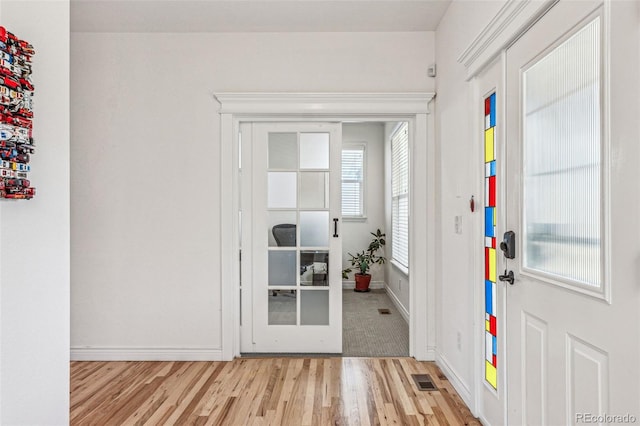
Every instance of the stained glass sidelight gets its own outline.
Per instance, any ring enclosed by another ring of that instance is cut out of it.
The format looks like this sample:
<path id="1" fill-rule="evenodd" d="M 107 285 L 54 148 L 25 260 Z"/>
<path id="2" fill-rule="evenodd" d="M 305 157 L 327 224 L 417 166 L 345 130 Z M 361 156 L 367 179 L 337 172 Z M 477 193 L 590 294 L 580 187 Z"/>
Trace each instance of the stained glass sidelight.
<path id="1" fill-rule="evenodd" d="M 493 388 L 497 390 L 497 329 L 496 306 L 496 282 L 497 268 L 496 249 L 497 245 L 496 238 L 496 202 L 497 196 L 496 191 L 497 187 L 496 176 L 496 95 L 494 92 L 484 100 L 484 141 L 485 175 L 484 179 L 485 189 L 484 205 L 485 209 L 485 245 L 484 249 L 485 275 L 484 279 L 485 309 L 485 379 Z"/>

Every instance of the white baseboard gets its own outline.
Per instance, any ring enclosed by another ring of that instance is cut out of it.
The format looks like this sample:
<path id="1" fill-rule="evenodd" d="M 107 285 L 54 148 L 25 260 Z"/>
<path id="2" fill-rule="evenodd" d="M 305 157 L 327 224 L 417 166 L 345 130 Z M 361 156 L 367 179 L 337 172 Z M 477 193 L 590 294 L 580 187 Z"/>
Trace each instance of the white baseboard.
<path id="1" fill-rule="evenodd" d="M 436 360 L 436 350 L 434 349 L 429 348 L 428 347 L 427 352 L 428 361 L 432 361 L 435 362 Z"/>
<path id="2" fill-rule="evenodd" d="M 409 312 L 404 306 L 396 295 L 391 289 L 388 285 L 385 284 L 385 289 L 390 298 L 408 325 L 409 323 Z"/>
<path id="3" fill-rule="evenodd" d="M 491 423 L 482 415 L 481 414 L 478 418 L 483 426 L 491 426 Z"/>
<path id="4" fill-rule="evenodd" d="M 383 281 L 371 281 L 369 288 L 372 289 L 384 289 L 386 285 L 387 284 Z M 342 283 L 342 287 L 344 290 L 348 290 L 356 288 L 355 287 L 355 281 L 351 280 L 343 280 Z"/>
<path id="5" fill-rule="evenodd" d="M 458 393 L 468 407 L 474 412 L 474 401 L 472 397 L 471 392 L 468 386 L 460 377 L 445 358 L 440 353 L 436 353 L 436 357 L 435 361 L 437 366 L 439 367 Z"/>
<path id="6" fill-rule="evenodd" d="M 424 351 L 419 351 L 415 350 L 411 353 L 410 354 L 416 361 L 425 362 L 425 361 L 430 362 L 435 362 L 436 358 L 435 352 L 431 350 L 428 349 Z"/>
<path id="7" fill-rule="evenodd" d="M 71 361 L 222 361 L 222 351 L 219 349 L 201 348 L 157 348 L 109 347 L 93 347 L 89 348 L 81 347 L 71 347 L 70 356 Z"/>

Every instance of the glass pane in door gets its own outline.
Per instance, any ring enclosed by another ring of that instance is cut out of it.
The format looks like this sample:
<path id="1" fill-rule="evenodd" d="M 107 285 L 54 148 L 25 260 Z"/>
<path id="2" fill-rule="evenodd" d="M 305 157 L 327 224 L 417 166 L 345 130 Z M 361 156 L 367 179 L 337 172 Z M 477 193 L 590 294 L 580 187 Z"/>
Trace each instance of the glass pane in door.
<path id="1" fill-rule="evenodd" d="M 300 133 L 300 169 L 329 169 L 329 161 L 330 147 L 329 143 L 330 139 L 328 133 Z"/>
<path id="2" fill-rule="evenodd" d="M 300 304 L 301 318 L 300 325 L 329 325 L 329 291 L 325 290 L 315 291 L 311 290 L 301 291 Z"/>
<path id="3" fill-rule="evenodd" d="M 329 189 L 329 172 L 300 172 L 300 207 L 303 208 L 319 209 L 328 208 L 329 201 L 328 197 Z"/>
<path id="4" fill-rule="evenodd" d="M 276 210 L 268 212 L 268 226 L 267 231 L 268 235 L 269 247 L 296 247 L 297 219 L 297 211 L 286 211 Z"/>
<path id="5" fill-rule="evenodd" d="M 596 18 L 573 36 L 550 52 L 523 73 L 523 107 L 524 223 L 524 266 L 529 269 L 576 283 L 600 287 L 602 274 L 601 239 L 601 126 L 600 77 L 601 64 L 600 43 L 600 18 Z"/>
<path id="6" fill-rule="evenodd" d="M 267 177 L 268 181 L 268 208 L 297 208 L 297 174 L 294 172 L 269 172 Z"/>
<path id="7" fill-rule="evenodd" d="M 297 143 L 297 133 L 270 133 L 268 140 L 268 155 L 269 159 L 268 164 L 270 170 L 279 169 L 284 169 L 289 170 L 297 168 L 297 156 L 298 152 Z"/>
<path id="8" fill-rule="evenodd" d="M 304 211 L 300 213 L 300 245 L 306 247 L 327 247 L 329 244 L 329 211 Z"/>
<path id="9" fill-rule="evenodd" d="M 329 284 L 328 278 L 329 270 L 329 251 L 306 251 L 304 250 L 300 252 L 300 286 L 328 286 Z"/>
<path id="10" fill-rule="evenodd" d="M 269 290 L 268 299 L 268 325 L 297 325 L 297 290 Z"/>
<path id="11" fill-rule="evenodd" d="M 269 251 L 268 256 L 268 282 L 269 286 L 296 286 L 297 282 L 296 274 L 297 270 L 296 266 L 297 262 L 297 258 L 296 251 L 292 250 L 285 251 Z"/>

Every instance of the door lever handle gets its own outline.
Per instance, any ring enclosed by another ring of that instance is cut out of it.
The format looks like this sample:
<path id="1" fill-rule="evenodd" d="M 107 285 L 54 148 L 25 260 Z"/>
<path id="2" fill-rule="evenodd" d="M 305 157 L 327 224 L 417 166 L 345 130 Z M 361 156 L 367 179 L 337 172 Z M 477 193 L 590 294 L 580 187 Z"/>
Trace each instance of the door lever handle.
<path id="1" fill-rule="evenodd" d="M 509 271 L 505 270 L 505 272 L 503 275 L 499 275 L 499 280 L 503 282 L 505 281 L 512 285 L 514 284 L 514 275 L 513 271 Z"/>

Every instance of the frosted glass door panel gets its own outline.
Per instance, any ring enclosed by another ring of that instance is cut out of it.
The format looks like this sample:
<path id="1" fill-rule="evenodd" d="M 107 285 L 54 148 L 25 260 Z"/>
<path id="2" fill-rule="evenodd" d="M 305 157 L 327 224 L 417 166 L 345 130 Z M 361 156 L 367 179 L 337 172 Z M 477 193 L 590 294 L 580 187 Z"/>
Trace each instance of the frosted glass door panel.
<path id="1" fill-rule="evenodd" d="M 268 208 L 296 208 L 297 200 L 297 172 L 268 172 Z"/>
<path id="2" fill-rule="evenodd" d="M 296 211 L 276 211 L 268 211 L 268 227 L 267 231 L 268 235 L 269 247 L 296 247 L 296 228 L 297 216 Z"/>
<path id="3" fill-rule="evenodd" d="M 523 199 L 524 211 L 524 267 L 574 282 L 599 287 L 601 283 L 601 177 L 600 38 L 600 23 L 598 17 L 523 73 L 523 105 L 524 109 L 523 138 L 524 178 Z"/>
<path id="4" fill-rule="evenodd" d="M 300 169 L 329 169 L 329 133 L 300 133 Z"/>
<path id="5" fill-rule="evenodd" d="M 328 286 L 329 266 L 329 251 L 301 251 L 300 256 L 300 285 L 305 286 Z"/>
<path id="6" fill-rule="evenodd" d="M 297 159 L 298 155 L 297 144 L 297 133 L 269 133 L 268 141 L 269 147 L 268 152 L 269 160 L 268 165 L 269 169 L 284 169 L 293 170 L 297 169 Z"/>
<path id="7" fill-rule="evenodd" d="M 329 244 L 329 212 L 325 211 L 304 211 L 300 213 L 300 245 L 304 247 L 327 247 Z"/>
<path id="8" fill-rule="evenodd" d="M 301 290 L 300 307 L 301 325 L 329 325 L 329 292 L 324 290 L 320 291 L 309 291 Z"/>
<path id="9" fill-rule="evenodd" d="M 329 173 L 327 172 L 300 172 L 300 208 L 309 208 L 322 209 L 328 207 Z"/>
<path id="10" fill-rule="evenodd" d="M 270 290 L 268 294 L 268 325 L 296 325 L 297 319 L 297 290 L 280 290 L 272 291 Z"/>
<path id="11" fill-rule="evenodd" d="M 296 273 L 297 269 L 296 264 L 296 251 L 269 251 L 268 256 L 268 284 L 271 286 L 296 286 Z"/>

